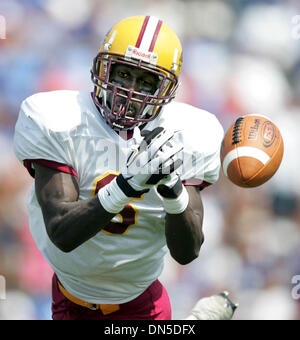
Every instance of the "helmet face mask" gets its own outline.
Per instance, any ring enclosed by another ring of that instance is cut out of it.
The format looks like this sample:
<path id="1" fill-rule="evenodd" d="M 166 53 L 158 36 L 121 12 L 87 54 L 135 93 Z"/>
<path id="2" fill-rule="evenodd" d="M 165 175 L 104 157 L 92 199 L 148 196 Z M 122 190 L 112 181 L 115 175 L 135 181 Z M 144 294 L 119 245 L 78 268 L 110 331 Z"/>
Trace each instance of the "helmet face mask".
<path id="1" fill-rule="evenodd" d="M 128 41 L 129 34 L 122 35 L 129 23 L 145 22 L 148 17 L 133 17 L 124 20 L 113 28 L 105 39 L 100 51 L 94 60 L 91 72 L 93 82 L 95 86 L 93 96 L 94 101 L 100 112 L 110 126 L 115 130 L 125 130 L 132 129 L 136 126 L 147 123 L 157 117 L 163 106 L 169 103 L 174 99 L 178 85 L 178 78 L 179 72 L 174 55 L 178 57 L 178 49 L 182 54 L 180 41 L 178 48 L 175 49 L 175 54 L 171 55 L 172 59 L 168 60 L 167 67 L 159 65 L 160 57 L 164 61 L 162 54 L 150 52 L 145 50 L 143 51 L 131 45 L 133 38 L 124 45 L 124 39 Z M 126 85 L 126 81 L 123 82 L 122 79 L 114 79 L 112 75 L 115 67 L 123 67 L 139 74 L 139 72 L 148 76 L 156 88 L 136 89 Z M 167 50 L 168 46 L 164 46 L 163 52 Z M 132 34 L 133 36 L 137 34 L 135 29 Z M 158 63 L 152 61 L 158 58 Z M 182 55 L 180 54 L 180 67 Z M 174 62 L 176 65 L 172 71 Z M 121 42 L 124 46 L 122 50 Z M 177 39 L 176 35 L 171 31 Z M 118 41 L 118 36 L 121 36 Z"/>
<path id="2" fill-rule="evenodd" d="M 107 63 L 106 70 L 104 77 L 97 76 L 97 70 L 93 70 L 92 77 L 95 87 L 100 89 L 101 98 L 98 98 L 97 105 L 102 112 L 109 123 L 114 122 L 113 126 L 116 130 L 132 128 L 137 125 L 151 121 L 157 116 L 162 107 L 170 102 L 175 96 L 176 90 L 178 86 L 178 80 L 175 74 L 172 75 L 172 78 L 163 71 L 156 70 L 143 65 L 140 60 L 138 64 L 124 60 L 122 60 L 122 56 L 118 55 L 109 55 L 106 53 L 99 53 L 95 59 L 94 63 L 95 67 L 103 63 Z M 118 64 L 133 67 L 137 69 L 146 71 L 159 79 L 159 86 L 154 94 L 139 92 L 127 88 L 118 83 L 114 82 L 111 78 L 112 67 Z M 119 111 L 118 102 L 121 102 L 122 107 Z M 155 115 L 151 113 L 156 109 Z M 137 106 L 140 107 L 132 112 Z M 110 102 L 107 98 L 111 98 Z"/>

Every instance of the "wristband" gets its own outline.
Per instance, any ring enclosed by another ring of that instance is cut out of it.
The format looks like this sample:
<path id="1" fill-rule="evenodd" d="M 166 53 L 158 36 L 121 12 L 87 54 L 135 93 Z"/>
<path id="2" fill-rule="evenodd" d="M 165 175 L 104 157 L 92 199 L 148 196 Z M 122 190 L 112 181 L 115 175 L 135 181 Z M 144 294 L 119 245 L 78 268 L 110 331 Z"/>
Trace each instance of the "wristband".
<path id="1" fill-rule="evenodd" d="M 181 194 L 176 198 L 172 199 L 168 199 L 164 198 L 163 201 L 163 203 L 166 213 L 171 214 L 179 214 L 183 212 L 187 208 L 189 201 L 189 195 L 185 187 L 183 186 Z"/>
<path id="2" fill-rule="evenodd" d="M 110 213 L 115 214 L 119 213 L 125 206 L 130 200 L 131 198 L 125 195 L 118 185 L 117 182 L 116 178 L 104 187 L 99 190 L 98 193 L 98 197 L 100 202 L 104 209 Z"/>

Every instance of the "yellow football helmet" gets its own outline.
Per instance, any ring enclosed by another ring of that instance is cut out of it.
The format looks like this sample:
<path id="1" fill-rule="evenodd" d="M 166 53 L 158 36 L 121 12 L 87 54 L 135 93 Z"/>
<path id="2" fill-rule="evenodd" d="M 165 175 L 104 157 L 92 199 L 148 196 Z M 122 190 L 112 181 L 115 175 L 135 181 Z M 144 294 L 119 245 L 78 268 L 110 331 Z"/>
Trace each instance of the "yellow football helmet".
<path id="1" fill-rule="evenodd" d="M 155 17 L 149 16 L 136 16 L 123 19 L 112 28 L 106 36 L 101 46 L 100 51 L 94 60 L 91 72 L 94 85 L 93 99 L 96 105 L 109 124 L 116 130 L 130 129 L 154 119 L 159 113 L 164 105 L 168 104 L 175 96 L 176 91 L 178 87 L 178 77 L 180 73 L 182 64 L 182 47 L 179 39 L 172 29 L 163 22 Z M 121 64 L 140 69 L 151 73 L 159 79 L 158 87 L 154 93 L 149 94 L 128 89 L 121 84 L 111 81 L 110 76 L 112 68 L 116 64 Z M 133 116 L 128 114 L 128 109 L 131 103 L 139 103 L 139 109 Z M 124 104 L 122 111 L 116 107 L 117 98 L 122 98 Z M 111 104 L 107 101 L 108 96 L 112 96 Z"/>

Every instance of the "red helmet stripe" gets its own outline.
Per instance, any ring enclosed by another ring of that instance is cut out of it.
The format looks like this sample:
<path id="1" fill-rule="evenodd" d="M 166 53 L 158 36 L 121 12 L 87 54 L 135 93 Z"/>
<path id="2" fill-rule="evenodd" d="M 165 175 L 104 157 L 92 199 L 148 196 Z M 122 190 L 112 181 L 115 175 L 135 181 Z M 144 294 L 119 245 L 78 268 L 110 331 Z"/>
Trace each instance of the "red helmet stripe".
<path id="1" fill-rule="evenodd" d="M 144 34 L 150 18 L 150 16 L 146 16 L 143 23 L 141 30 L 138 37 L 137 42 L 135 47 L 139 48 L 141 44 Z"/>
<path id="2" fill-rule="evenodd" d="M 157 24 L 155 32 L 152 39 L 151 44 L 149 48 L 149 52 L 153 52 L 157 38 L 161 28 L 163 22 L 160 19 L 158 23 L 159 24 Z"/>

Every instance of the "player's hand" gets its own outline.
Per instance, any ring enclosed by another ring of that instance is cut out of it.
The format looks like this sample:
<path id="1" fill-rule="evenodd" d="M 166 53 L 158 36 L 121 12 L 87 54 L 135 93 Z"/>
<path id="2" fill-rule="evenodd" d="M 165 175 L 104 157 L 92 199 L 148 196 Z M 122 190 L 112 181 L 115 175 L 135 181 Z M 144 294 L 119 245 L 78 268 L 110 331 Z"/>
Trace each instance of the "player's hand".
<path id="1" fill-rule="evenodd" d="M 164 198 L 169 199 L 176 199 L 181 194 L 183 189 L 183 185 L 181 180 L 179 176 L 176 172 L 174 172 L 171 174 L 159 181 L 157 188 L 158 193 Z"/>
<path id="2" fill-rule="evenodd" d="M 158 183 L 164 178 L 168 178 L 172 174 L 182 165 L 182 155 L 183 145 L 174 139 L 175 133 L 172 131 L 168 131 L 161 127 L 158 127 L 151 131 L 142 131 L 141 136 L 140 143 L 136 143 L 132 148 L 132 152 L 128 157 L 126 170 L 127 171 L 118 176 L 117 181 L 126 195 L 130 195 L 134 194 L 138 196 L 129 196 L 132 197 L 138 197 L 142 194 L 148 191 L 152 187 Z"/>

